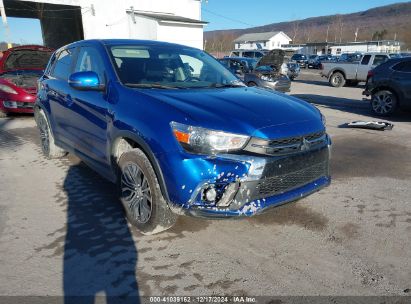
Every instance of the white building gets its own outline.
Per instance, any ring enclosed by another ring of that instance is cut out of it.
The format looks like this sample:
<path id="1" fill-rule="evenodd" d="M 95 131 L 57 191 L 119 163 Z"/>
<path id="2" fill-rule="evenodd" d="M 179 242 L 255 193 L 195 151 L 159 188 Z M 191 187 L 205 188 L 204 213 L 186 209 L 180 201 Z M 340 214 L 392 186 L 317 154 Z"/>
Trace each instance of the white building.
<path id="1" fill-rule="evenodd" d="M 278 31 L 276 32 L 252 33 L 245 34 L 241 36 L 234 40 L 235 45 L 235 49 L 267 49 L 269 50 L 281 48 L 282 45 L 288 44 L 293 40 L 282 31 Z"/>
<path id="2" fill-rule="evenodd" d="M 57 47 L 73 41 L 83 39 L 125 38 L 157 40 L 178 43 L 203 49 L 203 27 L 208 23 L 201 21 L 201 0 L 85 0 L 0 0 L 0 7 L 4 7 L 5 16 L 14 17 L 39 18 L 41 22 L 44 42 L 46 46 Z"/>

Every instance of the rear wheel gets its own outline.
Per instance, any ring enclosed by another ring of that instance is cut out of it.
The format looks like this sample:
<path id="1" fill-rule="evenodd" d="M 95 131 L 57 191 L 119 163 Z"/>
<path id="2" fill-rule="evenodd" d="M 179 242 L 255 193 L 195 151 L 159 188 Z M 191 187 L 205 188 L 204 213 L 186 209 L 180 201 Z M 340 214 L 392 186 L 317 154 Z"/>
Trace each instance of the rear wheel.
<path id="1" fill-rule="evenodd" d="M 346 80 L 343 74 L 339 72 L 334 72 L 330 78 L 329 82 L 331 86 L 336 87 L 343 87 L 345 85 L 346 81 Z"/>
<path id="2" fill-rule="evenodd" d="M 374 113 L 380 116 L 389 116 L 393 114 L 396 110 L 398 105 L 397 98 L 395 94 L 389 90 L 381 90 L 372 94 L 371 105 L 371 107 Z"/>
<path id="3" fill-rule="evenodd" d="M 35 109 L 35 119 L 40 132 L 41 146 L 44 155 L 49 159 L 60 158 L 66 155 L 68 153 L 60 148 L 56 146 L 54 141 L 54 137 L 51 131 L 49 123 L 43 111 L 39 109 Z"/>
<path id="4" fill-rule="evenodd" d="M 178 216 L 172 212 L 162 194 L 156 175 L 150 162 L 144 153 L 139 149 L 134 149 L 122 154 L 119 160 L 120 178 L 119 176 L 120 194 L 120 198 L 126 212 L 129 222 L 135 226 L 138 230 L 144 234 L 149 235 L 158 233 L 168 229 L 174 225 Z"/>
<path id="5" fill-rule="evenodd" d="M 251 82 L 248 83 L 249 88 L 250 87 L 254 87 L 258 85 L 256 83 L 251 81 Z"/>

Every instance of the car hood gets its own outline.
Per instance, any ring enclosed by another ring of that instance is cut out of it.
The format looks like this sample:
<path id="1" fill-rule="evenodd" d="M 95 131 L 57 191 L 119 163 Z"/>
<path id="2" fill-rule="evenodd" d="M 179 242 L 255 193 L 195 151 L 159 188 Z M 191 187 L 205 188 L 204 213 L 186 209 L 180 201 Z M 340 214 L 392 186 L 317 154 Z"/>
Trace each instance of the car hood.
<path id="1" fill-rule="evenodd" d="M 8 52 L 3 59 L 0 64 L 0 70 L 3 71 L 28 70 L 44 70 L 52 54 L 51 50 L 47 48 L 35 48 L 31 49 L 27 48 L 28 49 L 19 49 L 13 50 Z"/>
<path id="2" fill-rule="evenodd" d="M 282 94 L 259 88 L 245 88 L 178 90 L 139 90 L 146 94 L 183 112 L 187 121 L 177 121 L 183 123 L 191 123 L 205 128 L 266 138 L 275 138 L 282 134 L 293 134 L 300 132 L 315 132 L 323 129 L 319 111 L 313 106 L 301 100 Z"/>

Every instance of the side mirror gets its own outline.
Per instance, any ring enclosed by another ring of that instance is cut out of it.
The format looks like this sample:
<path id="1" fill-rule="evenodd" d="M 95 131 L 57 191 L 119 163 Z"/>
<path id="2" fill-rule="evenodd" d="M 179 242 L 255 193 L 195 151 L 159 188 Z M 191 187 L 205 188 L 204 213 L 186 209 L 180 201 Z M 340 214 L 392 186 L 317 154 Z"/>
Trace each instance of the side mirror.
<path id="1" fill-rule="evenodd" d="M 101 84 L 98 76 L 96 72 L 90 71 L 85 71 L 83 72 L 77 72 L 70 75 L 68 82 L 70 86 L 76 89 L 81 90 L 90 90 L 101 91 L 104 89 L 104 85 Z"/>

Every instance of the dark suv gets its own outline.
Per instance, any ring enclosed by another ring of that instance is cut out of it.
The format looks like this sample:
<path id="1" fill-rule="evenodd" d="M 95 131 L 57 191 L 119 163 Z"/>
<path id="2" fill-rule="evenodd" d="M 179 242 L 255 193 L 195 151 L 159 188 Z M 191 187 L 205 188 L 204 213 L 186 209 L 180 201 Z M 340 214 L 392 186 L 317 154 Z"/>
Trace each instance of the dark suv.
<path id="1" fill-rule="evenodd" d="M 373 70 L 369 71 L 365 91 L 362 93 L 367 96 L 371 96 L 371 107 L 374 113 L 381 116 L 388 116 L 394 113 L 398 107 L 407 108 L 411 108 L 411 57 L 406 58 L 392 59 L 378 66 Z"/>
<path id="2" fill-rule="evenodd" d="M 295 62 L 297 62 L 300 66 L 302 68 L 306 68 L 308 64 L 308 60 L 307 56 L 306 56 L 302 54 L 295 54 L 291 57 L 290 61 Z"/>
<path id="3" fill-rule="evenodd" d="M 211 56 L 201 50 L 179 45 L 155 41 L 121 40 L 84 40 L 62 47 L 52 57 L 44 74 L 40 79 L 35 111 L 36 121 L 40 130 L 43 153 L 50 158 L 63 156 L 68 152 L 73 153 L 111 182 L 119 182 L 120 198 L 130 222 L 147 234 L 159 232 L 173 226 L 178 214 L 223 218 L 255 215 L 269 208 L 299 199 L 330 184 L 329 169 L 329 154 L 330 140 L 326 132 L 324 118 L 318 109 L 302 100 L 263 89 L 247 87 L 227 69 Z"/>

